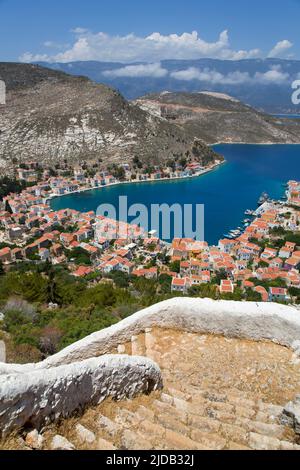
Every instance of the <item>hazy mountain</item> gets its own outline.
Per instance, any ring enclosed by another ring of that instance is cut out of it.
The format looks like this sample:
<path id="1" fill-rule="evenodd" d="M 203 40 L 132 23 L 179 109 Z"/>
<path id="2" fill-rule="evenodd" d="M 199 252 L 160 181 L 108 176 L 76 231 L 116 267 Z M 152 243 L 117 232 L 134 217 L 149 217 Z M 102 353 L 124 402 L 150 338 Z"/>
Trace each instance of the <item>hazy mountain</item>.
<path id="1" fill-rule="evenodd" d="M 161 92 L 165 90 L 173 91 L 196 92 L 206 90 L 227 93 L 252 106 L 269 113 L 300 113 L 300 106 L 293 105 L 291 98 L 292 92 L 291 85 L 293 81 L 300 77 L 300 61 L 294 60 L 268 59 L 258 59 L 235 61 L 229 60 L 225 61 L 212 59 L 202 59 L 198 60 L 174 60 L 162 61 L 159 68 L 155 67 L 151 68 L 142 63 L 134 64 L 106 63 L 93 61 L 65 63 L 41 64 L 76 75 L 85 75 L 95 81 L 104 83 L 118 89 L 128 99 L 134 99 L 145 94 Z"/>

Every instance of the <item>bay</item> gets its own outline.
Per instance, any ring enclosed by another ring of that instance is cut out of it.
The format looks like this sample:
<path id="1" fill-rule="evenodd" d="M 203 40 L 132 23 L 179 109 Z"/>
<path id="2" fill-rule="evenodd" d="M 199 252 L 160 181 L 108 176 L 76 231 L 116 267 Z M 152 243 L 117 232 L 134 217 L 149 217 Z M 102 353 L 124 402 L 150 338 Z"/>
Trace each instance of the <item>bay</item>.
<path id="1" fill-rule="evenodd" d="M 171 204 L 178 203 L 183 206 L 185 204 L 205 204 L 205 240 L 214 245 L 225 234 L 241 225 L 242 220 L 246 217 L 244 213 L 246 209 L 256 209 L 258 200 L 262 192 L 267 192 L 272 198 L 279 199 L 284 195 L 284 184 L 291 179 L 300 180 L 300 145 L 259 145 L 237 144 L 221 144 L 213 147 L 216 151 L 224 155 L 227 162 L 211 172 L 197 178 L 168 181 L 137 183 L 106 187 L 85 192 L 59 197 L 52 200 L 51 205 L 54 210 L 65 208 L 71 208 L 83 212 L 92 210 L 96 211 L 98 206 L 103 203 L 109 203 L 118 207 L 119 196 L 127 195 L 129 204 L 143 204 L 150 208 L 151 204 Z"/>

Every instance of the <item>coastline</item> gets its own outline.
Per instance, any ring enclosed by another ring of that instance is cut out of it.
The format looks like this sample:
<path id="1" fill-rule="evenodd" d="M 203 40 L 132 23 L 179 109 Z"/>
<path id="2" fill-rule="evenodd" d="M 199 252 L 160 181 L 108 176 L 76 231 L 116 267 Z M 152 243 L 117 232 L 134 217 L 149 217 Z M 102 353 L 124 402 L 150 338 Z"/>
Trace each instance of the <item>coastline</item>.
<path id="1" fill-rule="evenodd" d="M 69 196 L 73 194 L 76 194 L 96 190 L 100 190 L 106 188 L 120 185 L 131 184 L 157 183 L 158 182 L 167 182 L 181 180 L 186 180 L 191 179 L 198 178 L 207 174 L 213 171 L 223 164 L 227 163 L 225 159 L 224 161 L 220 161 L 211 167 L 196 174 L 188 176 L 180 176 L 169 178 L 161 178 L 153 180 L 151 179 L 144 180 L 120 181 L 114 183 L 110 183 L 104 186 L 97 186 L 86 188 L 82 188 L 74 191 L 59 195 L 54 194 L 47 196 L 47 202 L 57 198 L 60 198 L 65 196 Z"/>
<path id="2" fill-rule="evenodd" d="M 283 142 L 264 142 L 260 143 L 252 142 L 225 142 L 220 141 L 220 142 L 206 144 L 211 147 L 219 145 L 239 145 L 268 146 L 276 146 L 295 145 L 299 145 L 300 147 L 300 140 L 298 143 L 292 142 L 288 143 L 290 142 L 281 143 Z"/>

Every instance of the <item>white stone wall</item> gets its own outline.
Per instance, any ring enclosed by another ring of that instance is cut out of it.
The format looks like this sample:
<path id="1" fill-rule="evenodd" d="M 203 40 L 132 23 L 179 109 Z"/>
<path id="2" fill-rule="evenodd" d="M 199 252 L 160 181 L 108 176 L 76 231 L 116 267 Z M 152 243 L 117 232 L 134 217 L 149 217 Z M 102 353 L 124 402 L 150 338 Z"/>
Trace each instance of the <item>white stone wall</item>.
<path id="1" fill-rule="evenodd" d="M 0 363 L 2 362 L 6 362 L 6 346 L 4 342 L 5 341 L 0 341 Z"/>
<path id="2" fill-rule="evenodd" d="M 159 367 L 148 358 L 111 355 L 100 358 L 96 358 L 81 362 L 49 369 L 43 371 L 37 370 L 33 372 L 21 374 L 14 374 L 0 377 L 0 435 L 5 436 L 10 432 L 25 425 L 31 425 L 35 428 L 40 429 L 42 425 L 64 418 L 71 416 L 75 411 L 84 409 L 87 405 L 91 406 L 99 404 L 107 397 L 118 399 L 132 398 L 141 393 L 149 392 L 162 388 L 162 379 Z"/>
<path id="3" fill-rule="evenodd" d="M 37 427 L 43 420 L 53 419 L 70 414 L 79 407 L 98 402 L 109 396 L 120 398 L 144 391 L 147 383 L 151 383 L 153 387 L 162 385 L 159 368 L 148 359 L 125 356 L 102 356 L 126 342 L 131 341 L 132 337 L 153 327 L 171 328 L 193 332 L 219 334 L 231 337 L 258 340 L 268 340 L 291 348 L 300 353 L 300 312 L 296 308 L 275 304 L 217 301 L 206 299 L 175 298 L 153 306 L 135 314 L 112 327 L 93 334 L 72 345 L 55 355 L 40 363 L 23 365 L 0 364 L 0 428 L 6 432 L 29 421 Z"/>
<path id="4" fill-rule="evenodd" d="M 20 365 L 8 365 L 0 364 L 0 374 L 6 374 L 10 372 L 21 373 L 32 370 L 49 368 L 80 361 L 106 354 L 118 345 L 131 340 L 132 336 L 139 334 L 147 328 L 157 327 L 181 329 L 192 332 L 220 334 L 231 337 L 259 340 L 270 340 L 276 343 L 292 348 L 300 338 L 300 312 L 295 308 L 278 304 L 268 303 L 221 301 L 205 299 L 175 298 L 152 306 L 133 315 L 111 327 L 91 335 L 77 342 L 55 355 L 38 364 Z"/>

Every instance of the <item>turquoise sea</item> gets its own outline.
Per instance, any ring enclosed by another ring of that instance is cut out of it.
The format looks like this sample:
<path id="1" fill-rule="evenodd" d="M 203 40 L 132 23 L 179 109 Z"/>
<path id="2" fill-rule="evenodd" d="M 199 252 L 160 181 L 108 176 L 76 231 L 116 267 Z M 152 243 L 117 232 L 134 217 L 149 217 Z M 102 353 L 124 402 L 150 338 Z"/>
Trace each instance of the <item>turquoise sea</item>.
<path id="1" fill-rule="evenodd" d="M 227 163 L 207 174 L 196 178 L 171 181 L 119 185 L 61 197 L 52 200 L 51 205 L 54 210 L 65 208 L 70 208 L 85 212 L 91 210 L 96 211 L 99 204 L 106 203 L 114 204 L 117 208 L 119 196 L 127 195 L 129 204 L 142 203 L 148 207 L 154 203 L 159 204 L 166 203 L 171 205 L 175 203 L 186 204 L 205 204 L 205 239 L 211 244 L 216 243 L 225 233 L 240 226 L 242 220 L 246 218 L 244 214 L 246 209 L 256 209 L 258 199 L 262 192 L 266 192 L 273 198 L 280 199 L 284 194 L 283 184 L 292 179 L 300 179 L 300 145 L 256 145 L 223 144 L 214 146 L 215 150 L 225 156 Z"/>

